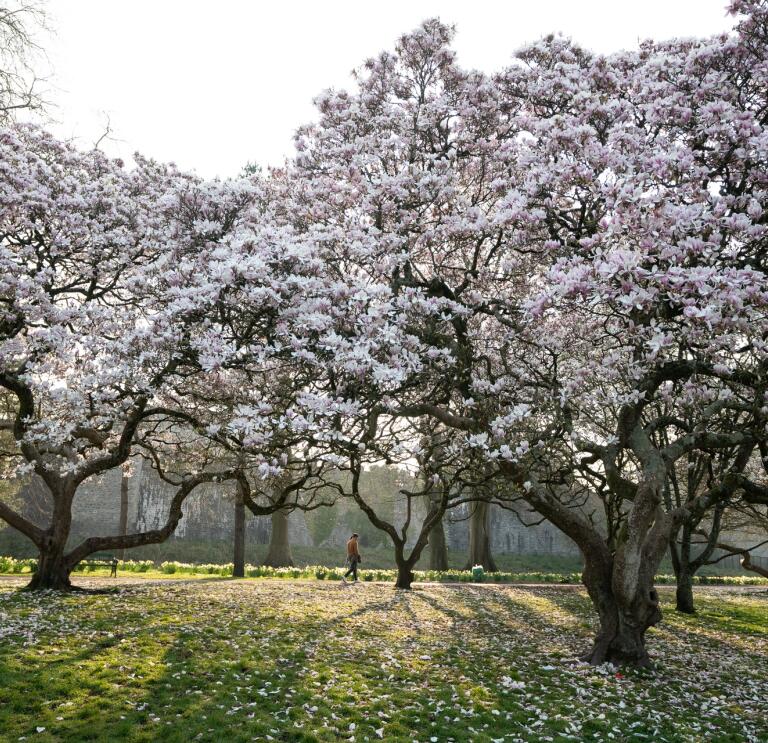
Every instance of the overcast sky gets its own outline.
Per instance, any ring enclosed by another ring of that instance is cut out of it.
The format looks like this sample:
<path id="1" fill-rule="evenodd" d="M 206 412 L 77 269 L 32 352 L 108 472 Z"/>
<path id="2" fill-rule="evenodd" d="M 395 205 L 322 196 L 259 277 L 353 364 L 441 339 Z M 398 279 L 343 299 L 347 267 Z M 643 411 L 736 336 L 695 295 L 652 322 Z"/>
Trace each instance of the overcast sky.
<path id="1" fill-rule="evenodd" d="M 726 0 L 646 0 L 639 2 L 612 0 L 501 0 L 497 2 L 461 0 L 316 0 L 312 2 L 220 0 L 216 3 L 193 0 L 66 0 L 50 1 L 49 10 L 54 37 L 43 39 L 53 72 L 56 132 L 89 146 L 101 135 L 108 114 L 115 139 L 101 145 L 107 152 L 127 158 L 136 150 L 154 158 L 173 161 L 204 176 L 234 176 L 246 162 L 277 165 L 292 152 L 292 135 L 297 126 L 315 117 L 311 101 L 324 88 L 350 86 L 349 72 L 366 58 L 391 47 L 397 37 L 431 16 L 456 25 L 455 45 L 461 65 L 491 72 L 506 65 L 515 49 L 552 31 L 563 32 L 594 51 L 607 52 L 636 47 L 639 39 L 710 35 L 732 27 L 733 19 L 725 15 Z"/>

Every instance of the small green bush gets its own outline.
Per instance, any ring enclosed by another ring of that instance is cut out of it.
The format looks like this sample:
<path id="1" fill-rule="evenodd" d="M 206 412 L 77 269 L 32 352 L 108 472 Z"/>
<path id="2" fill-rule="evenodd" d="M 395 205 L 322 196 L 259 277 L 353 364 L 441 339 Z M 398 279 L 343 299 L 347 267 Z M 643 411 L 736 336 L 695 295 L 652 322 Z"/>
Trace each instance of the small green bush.
<path id="1" fill-rule="evenodd" d="M 35 571 L 37 566 L 37 560 L 29 558 L 23 559 L 18 559 L 11 557 L 0 557 L 0 573 L 11 574 L 15 574 L 30 573 Z"/>

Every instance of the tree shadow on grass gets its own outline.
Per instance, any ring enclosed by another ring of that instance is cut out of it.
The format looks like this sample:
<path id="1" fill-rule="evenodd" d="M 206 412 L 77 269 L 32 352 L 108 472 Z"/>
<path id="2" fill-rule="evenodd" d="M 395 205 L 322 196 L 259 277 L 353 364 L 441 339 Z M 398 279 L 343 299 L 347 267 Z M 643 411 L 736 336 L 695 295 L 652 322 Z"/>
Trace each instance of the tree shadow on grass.
<path id="1" fill-rule="evenodd" d="M 457 610 L 452 608 L 446 603 L 442 603 L 433 596 L 424 591 L 419 591 L 412 594 L 414 598 L 423 602 L 435 611 L 441 614 L 445 614 L 452 619 L 452 627 L 455 629 L 473 618 L 476 614 L 472 607 L 464 602 L 461 602 L 472 614 L 463 614 Z M 445 587 L 447 590 L 455 592 L 454 587 Z"/>

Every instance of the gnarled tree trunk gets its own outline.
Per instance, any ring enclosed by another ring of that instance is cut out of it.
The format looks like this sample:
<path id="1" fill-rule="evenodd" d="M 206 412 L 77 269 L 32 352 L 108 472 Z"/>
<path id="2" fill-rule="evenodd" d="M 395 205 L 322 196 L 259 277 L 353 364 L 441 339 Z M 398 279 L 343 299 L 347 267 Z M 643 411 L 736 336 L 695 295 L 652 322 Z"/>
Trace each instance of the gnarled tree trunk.
<path id="1" fill-rule="evenodd" d="M 619 578 L 612 560 L 605 562 L 587 559 L 583 580 L 598 615 L 600 627 L 592 648 L 581 659 L 595 665 L 610 662 L 618 664 L 627 664 L 643 667 L 650 666 L 650 658 L 646 649 L 645 636 L 647 629 L 660 621 L 662 616 L 659 606 L 658 594 L 653 586 L 653 576 L 642 575 L 628 592 L 626 586 L 617 591 L 614 584 Z"/>
<path id="2" fill-rule="evenodd" d="M 54 589 L 59 590 L 73 590 L 69 575 L 77 564 L 95 552 L 130 548 L 163 542 L 175 531 L 183 515 L 181 507 L 188 496 L 200 483 L 223 478 L 225 473 L 201 473 L 181 484 L 171 502 L 165 524 L 157 529 L 129 534 L 87 538 L 68 553 L 65 548 L 71 527 L 71 509 L 76 485 L 66 487 L 62 492 L 54 493 L 54 510 L 51 527 L 47 531 L 37 530 L 33 525 L 20 522 L 18 518 L 4 509 L 0 509 L 0 516 L 21 529 L 38 545 L 39 557 L 37 569 L 27 587 L 28 590 Z"/>
<path id="3" fill-rule="evenodd" d="M 289 539 L 289 513 L 284 508 L 271 513 L 271 520 L 272 530 L 268 552 L 263 562 L 264 565 L 272 567 L 290 567 L 294 565 Z"/>
<path id="4" fill-rule="evenodd" d="M 661 506 L 661 492 L 663 485 L 663 462 L 649 455 L 650 464 L 643 471 L 639 482 L 634 490 L 634 500 L 617 535 L 608 539 L 596 526 L 577 511 L 562 504 L 546 489 L 540 486 L 534 474 L 510 464 L 502 463 L 502 471 L 511 475 L 511 479 L 526 492 L 526 500 L 539 512 L 575 541 L 581 550 L 585 564 L 582 579 L 598 615 L 600 625 L 593 646 L 582 658 L 594 665 L 610 662 L 645 667 L 651 664 L 645 641 L 647 629 L 661 621 L 662 615 L 654 582 L 656 571 L 668 545 L 673 528 L 679 524 L 676 514 L 666 513 Z"/>

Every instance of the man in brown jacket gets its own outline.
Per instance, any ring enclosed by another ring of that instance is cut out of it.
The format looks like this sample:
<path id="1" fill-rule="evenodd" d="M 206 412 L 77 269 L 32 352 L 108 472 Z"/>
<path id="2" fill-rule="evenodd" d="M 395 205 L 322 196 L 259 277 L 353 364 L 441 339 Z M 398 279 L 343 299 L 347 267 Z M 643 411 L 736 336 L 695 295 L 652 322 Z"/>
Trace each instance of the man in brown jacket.
<path id="1" fill-rule="evenodd" d="M 357 571 L 357 567 L 361 560 L 359 549 L 358 538 L 359 538 L 357 533 L 353 533 L 346 546 L 347 554 L 346 560 L 350 567 L 345 574 L 342 579 L 346 584 L 346 579 L 351 573 L 353 577 L 353 582 L 358 582 Z"/>

